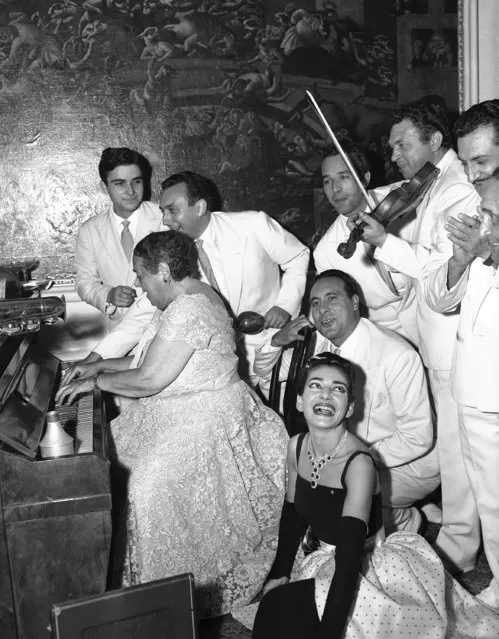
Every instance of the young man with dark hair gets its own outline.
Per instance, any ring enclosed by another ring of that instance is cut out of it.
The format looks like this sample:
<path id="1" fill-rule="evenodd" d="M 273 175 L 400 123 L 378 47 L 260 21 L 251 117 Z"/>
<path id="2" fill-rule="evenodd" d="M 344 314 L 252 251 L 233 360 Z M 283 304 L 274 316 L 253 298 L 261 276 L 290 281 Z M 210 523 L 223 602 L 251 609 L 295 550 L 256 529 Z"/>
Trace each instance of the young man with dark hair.
<path id="1" fill-rule="evenodd" d="M 103 214 L 91 217 L 80 227 L 76 242 L 75 264 L 76 272 L 76 290 L 81 299 L 99 309 L 109 317 L 111 329 L 121 320 L 135 299 L 137 292 L 134 287 L 135 277 L 131 260 L 133 248 L 143 237 L 162 228 L 162 217 L 158 205 L 144 200 L 145 191 L 150 192 L 151 166 L 147 159 L 136 151 L 126 148 L 106 148 L 102 153 L 98 168 L 102 187 L 109 197 L 112 206 Z"/>
<path id="2" fill-rule="evenodd" d="M 347 220 L 366 210 L 367 206 L 362 192 L 336 147 L 332 145 L 324 149 L 321 169 L 324 193 L 329 203 L 338 214 L 335 220 L 318 243 L 313 255 L 317 273 L 333 268 L 342 270 L 351 274 L 360 284 L 364 297 L 362 301 L 367 310 L 369 318 L 384 327 L 393 330 L 415 344 L 417 339 L 415 303 L 415 293 L 404 275 L 397 273 L 389 273 L 373 256 L 373 247 L 366 242 L 360 241 L 356 246 L 354 254 L 348 259 L 337 252 L 340 244 L 346 242 L 351 232 Z M 343 139 L 341 145 L 364 187 L 368 186 L 370 179 L 370 172 L 366 155 L 360 146 L 347 139 Z M 386 193 L 372 190 L 371 194 L 374 200 L 382 199 Z"/>
<path id="3" fill-rule="evenodd" d="M 206 177 L 186 170 L 173 175 L 163 181 L 160 203 L 164 223 L 169 228 L 180 231 L 196 240 L 200 278 L 218 291 L 235 317 L 245 311 L 254 311 L 264 316 L 264 330 L 259 334 L 239 336 L 240 375 L 251 384 L 256 386 L 257 380 L 253 372 L 254 349 L 271 337 L 272 333 L 298 314 L 305 288 L 310 251 L 295 237 L 262 211 L 246 211 L 230 213 L 221 211 L 222 199 L 214 182 Z M 153 312 L 152 306 L 141 296 L 133 305 L 129 314 L 119 326 L 94 348 L 87 361 L 109 357 L 122 356 L 135 346 Z"/>

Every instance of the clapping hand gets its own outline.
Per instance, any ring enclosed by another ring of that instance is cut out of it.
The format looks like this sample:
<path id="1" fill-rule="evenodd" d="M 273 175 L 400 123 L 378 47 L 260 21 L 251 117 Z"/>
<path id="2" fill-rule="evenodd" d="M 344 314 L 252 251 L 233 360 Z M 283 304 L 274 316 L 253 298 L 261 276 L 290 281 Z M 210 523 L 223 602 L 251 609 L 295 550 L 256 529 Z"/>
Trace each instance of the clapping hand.
<path id="1" fill-rule="evenodd" d="M 472 262 L 474 258 L 479 256 L 486 257 L 490 255 L 493 247 L 490 232 L 484 232 L 482 225 L 482 220 L 483 214 L 479 206 L 478 211 L 480 217 L 471 217 L 463 213 L 458 214 L 457 218 L 452 217 L 448 217 L 444 226 L 448 233 L 448 237 L 453 243 L 454 258 L 458 264 L 464 266 Z"/>

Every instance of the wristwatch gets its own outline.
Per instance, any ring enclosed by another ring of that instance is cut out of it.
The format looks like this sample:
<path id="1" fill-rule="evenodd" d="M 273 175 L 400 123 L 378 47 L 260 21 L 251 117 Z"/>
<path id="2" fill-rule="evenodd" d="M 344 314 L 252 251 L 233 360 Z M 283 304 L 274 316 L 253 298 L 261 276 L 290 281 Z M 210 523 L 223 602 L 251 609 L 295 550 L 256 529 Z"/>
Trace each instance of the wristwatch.
<path id="1" fill-rule="evenodd" d="M 115 312 L 117 307 L 113 304 L 109 302 L 106 302 L 105 307 L 105 314 L 107 315 L 111 315 Z"/>

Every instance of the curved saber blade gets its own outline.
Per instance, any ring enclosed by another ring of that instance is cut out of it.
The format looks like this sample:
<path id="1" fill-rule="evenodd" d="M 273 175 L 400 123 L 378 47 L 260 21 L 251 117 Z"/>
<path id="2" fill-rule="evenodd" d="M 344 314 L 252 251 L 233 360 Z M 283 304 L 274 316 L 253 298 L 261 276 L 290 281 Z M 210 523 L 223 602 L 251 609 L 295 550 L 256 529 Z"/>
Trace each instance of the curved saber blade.
<path id="1" fill-rule="evenodd" d="M 350 161 L 348 157 L 345 153 L 328 123 L 314 97 L 310 91 L 306 90 L 305 92 L 321 121 L 347 167 L 351 173 L 371 211 L 374 209 L 375 205 L 371 197 L 366 190 L 361 181 Z"/>

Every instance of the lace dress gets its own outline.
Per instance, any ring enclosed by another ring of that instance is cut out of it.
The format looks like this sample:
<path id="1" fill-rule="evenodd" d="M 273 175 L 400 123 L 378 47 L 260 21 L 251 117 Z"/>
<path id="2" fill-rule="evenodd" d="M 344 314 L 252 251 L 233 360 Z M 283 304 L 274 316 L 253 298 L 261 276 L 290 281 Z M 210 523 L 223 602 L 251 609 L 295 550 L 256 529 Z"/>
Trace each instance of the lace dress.
<path id="1" fill-rule="evenodd" d="M 194 573 L 199 607 L 202 615 L 221 614 L 235 606 L 250 602 L 260 589 L 272 563 L 276 545 L 277 529 L 285 486 L 286 431 L 280 418 L 264 405 L 237 375 L 234 335 L 227 312 L 201 294 L 179 296 L 162 312 L 158 311 L 143 335 L 138 351 L 143 357 L 156 334 L 161 340 L 187 342 L 195 351 L 185 367 L 171 384 L 156 395 L 133 401 L 111 426 L 119 463 L 130 471 L 128 486 L 127 547 L 123 585 L 132 585 L 186 572 Z"/>

